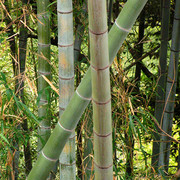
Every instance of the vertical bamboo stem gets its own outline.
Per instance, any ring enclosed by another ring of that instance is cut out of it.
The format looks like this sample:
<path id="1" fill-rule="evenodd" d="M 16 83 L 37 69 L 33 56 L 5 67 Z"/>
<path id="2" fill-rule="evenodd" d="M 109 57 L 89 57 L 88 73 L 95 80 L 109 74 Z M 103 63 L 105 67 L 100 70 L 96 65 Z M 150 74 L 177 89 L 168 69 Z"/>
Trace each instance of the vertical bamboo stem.
<path id="1" fill-rule="evenodd" d="M 90 45 L 91 67 L 92 89 L 93 112 L 93 116 L 94 146 L 94 159 L 95 175 L 95 179 L 100 180 L 108 180 L 113 179 L 113 169 L 112 146 L 112 129 L 111 104 L 110 81 L 109 69 L 108 42 L 108 34 L 106 6 L 106 1 L 102 0 L 88 0 L 89 24 Z"/>
<path id="2" fill-rule="evenodd" d="M 40 119 L 39 127 L 38 132 L 39 136 L 38 143 L 38 151 L 41 151 L 43 147 L 48 139 L 50 135 L 51 130 L 50 125 L 51 124 L 50 119 L 50 112 L 49 108 L 50 102 L 50 91 L 48 83 L 46 82 L 42 76 L 43 75 L 50 79 L 50 27 L 50 15 L 48 10 L 49 0 L 38 0 L 37 3 L 37 7 L 38 27 L 38 74 L 39 78 L 38 79 L 38 90 L 40 98 L 38 106 L 38 115 Z"/>
<path id="3" fill-rule="evenodd" d="M 58 38 L 59 60 L 59 95 L 60 93 L 59 102 L 59 108 L 60 116 L 62 115 L 68 104 L 73 94 L 74 90 L 74 57 L 73 36 L 73 25 L 72 0 L 59 0 L 57 1 L 58 23 Z M 70 180 L 76 179 L 75 153 L 75 131 L 73 131 L 66 144 L 59 159 L 60 167 L 60 179 L 63 180 L 72 179 Z"/>
<path id="4" fill-rule="evenodd" d="M 169 32 L 169 27 L 170 7 L 170 0 L 163 0 L 162 5 L 161 3 L 162 9 L 162 15 L 161 34 L 161 43 L 160 50 L 159 69 L 159 76 L 157 88 L 156 93 L 157 91 L 155 106 L 155 117 L 158 123 L 161 124 L 161 120 L 163 115 L 164 106 L 165 94 L 166 85 L 167 65 L 167 51 Z M 158 169 L 159 149 L 160 143 L 160 137 L 158 133 L 154 133 L 153 146 L 152 159 L 151 164 L 157 171 Z M 160 134 L 160 131 L 156 125 L 156 127 L 157 129 Z"/>
<path id="5" fill-rule="evenodd" d="M 163 108 L 165 109 L 164 113 L 162 129 L 170 135 L 172 134 L 172 125 L 174 113 L 175 98 L 177 82 L 178 68 L 179 57 L 180 45 L 180 1 L 176 1 L 175 10 L 174 21 L 173 26 L 172 39 L 171 50 L 169 66 L 168 71 L 166 89 L 165 107 Z M 161 141 L 160 146 L 159 166 L 167 172 L 168 172 L 169 162 L 170 149 L 171 139 L 162 133 L 161 137 L 162 143 Z"/>

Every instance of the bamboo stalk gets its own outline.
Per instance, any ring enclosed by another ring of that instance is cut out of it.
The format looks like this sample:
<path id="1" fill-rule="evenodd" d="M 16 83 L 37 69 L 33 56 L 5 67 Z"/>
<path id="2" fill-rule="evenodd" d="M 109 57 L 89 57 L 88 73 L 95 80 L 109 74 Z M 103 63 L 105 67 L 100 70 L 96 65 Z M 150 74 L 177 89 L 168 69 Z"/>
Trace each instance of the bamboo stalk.
<path id="1" fill-rule="evenodd" d="M 91 69 L 89 68 L 87 72 L 70 101 L 65 111 L 62 115 L 59 121 L 40 155 L 28 177 L 28 180 L 41 179 L 45 179 L 56 162 L 67 140 L 73 131 L 77 124 L 81 116 L 88 104 L 91 99 Z M 112 63 L 115 56 L 135 21 L 137 17 L 143 8 L 147 1 L 148 0 L 128 0 L 123 9 L 118 17 L 109 34 L 109 56 L 110 64 Z"/>
<path id="2" fill-rule="evenodd" d="M 37 3 L 37 7 L 38 27 L 38 77 L 39 75 L 38 82 L 38 91 L 40 98 L 38 106 L 38 115 L 40 119 L 39 127 L 38 132 L 39 136 L 38 143 L 38 151 L 41 151 L 44 146 L 50 135 L 51 130 L 50 125 L 51 124 L 50 119 L 50 109 L 49 111 L 50 93 L 49 86 L 42 76 L 43 75 L 50 79 L 50 62 L 49 64 L 50 58 L 50 15 L 48 11 L 49 0 L 38 0 Z"/>
<path id="3" fill-rule="evenodd" d="M 68 0 L 66 1 L 62 0 L 58 0 L 57 2 L 58 22 L 58 38 L 59 60 L 59 95 L 60 93 L 59 102 L 59 113 L 60 118 L 66 108 L 74 92 L 74 57 L 73 36 L 73 21 L 72 0 Z M 72 179 L 70 180 L 76 179 L 75 153 L 75 131 L 73 131 L 66 144 L 63 150 L 59 159 L 60 171 L 60 179 L 63 180 Z"/>
<path id="4" fill-rule="evenodd" d="M 176 1 L 175 10 L 174 20 L 173 25 L 172 39 L 171 50 L 169 66 L 168 71 L 166 89 L 166 94 L 164 112 L 163 122 L 162 129 L 171 136 L 172 132 L 172 125 L 174 113 L 175 98 L 177 82 L 178 68 L 179 57 L 180 45 L 180 1 Z M 168 137 L 163 133 L 162 132 L 161 137 L 162 142 L 160 144 L 159 166 L 160 167 L 167 172 L 168 172 L 169 161 L 170 149 L 171 139 Z"/>
<path id="5" fill-rule="evenodd" d="M 162 5 L 162 16 L 161 35 L 161 43 L 160 50 L 159 69 L 159 77 L 156 93 L 157 91 L 155 106 L 155 117 L 158 123 L 161 124 L 161 120 L 163 116 L 164 105 L 165 95 L 166 84 L 167 66 L 167 51 L 168 43 L 169 31 L 169 27 L 170 7 L 170 0 L 163 0 Z M 160 142 L 159 144 L 160 138 L 160 137 L 158 133 L 154 133 L 153 146 L 152 159 L 151 164 L 157 171 L 158 169 L 159 150 Z M 160 134 L 160 131 L 156 125 L 156 127 L 157 129 Z"/>
<path id="6" fill-rule="evenodd" d="M 88 0 L 89 24 L 90 45 L 91 67 L 92 91 L 93 113 L 93 120 L 94 142 L 94 159 L 95 175 L 95 179 L 102 180 L 108 180 L 113 179 L 113 169 L 112 146 L 112 125 L 111 104 L 110 81 L 109 67 L 108 44 L 108 33 L 107 20 L 106 5 L 106 1 L 102 0 Z"/>

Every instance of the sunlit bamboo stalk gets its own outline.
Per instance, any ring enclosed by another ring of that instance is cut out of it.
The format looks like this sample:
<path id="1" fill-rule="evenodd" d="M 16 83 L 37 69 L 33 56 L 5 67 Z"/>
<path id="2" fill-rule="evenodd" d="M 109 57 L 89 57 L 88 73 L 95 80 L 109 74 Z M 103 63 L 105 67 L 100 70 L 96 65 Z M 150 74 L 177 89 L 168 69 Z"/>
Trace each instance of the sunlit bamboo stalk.
<path id="1" fill-rule="evenodd" d="M 102 0 L 88 0 L 89 25 L 90 45 L 91 68 L 92 90 L 93 114 L 93 120 L 94 142 L 94 161 L 95 175 L 95 179 L 100 180 L 108 180 L 113 179 L 113 169 L 112 146 L 112 129 L 111 104 L 110 81 L 109 67 L 108 44 L 108 35 L 107 18 L 106 1 Z"/>
<path id="2" fill-rule="evenodd" d="M 73 17 L 72 0 L 58 0 L 57 2 L 58 24 L 58 38 L 59 60 L 59 96 L 60 94 L 59 101 L 59 115 L 61 118 L 61 116 L 66 108 L 74 92 L 74 56 L 73 35 Z M 70 180 L 76 179 L 75 153 L 75 131 L 73 131 L 66 144 L 63 150 L 59 159 L 60 169 L 60 179 L 63 180 L 72 179 Z"/>

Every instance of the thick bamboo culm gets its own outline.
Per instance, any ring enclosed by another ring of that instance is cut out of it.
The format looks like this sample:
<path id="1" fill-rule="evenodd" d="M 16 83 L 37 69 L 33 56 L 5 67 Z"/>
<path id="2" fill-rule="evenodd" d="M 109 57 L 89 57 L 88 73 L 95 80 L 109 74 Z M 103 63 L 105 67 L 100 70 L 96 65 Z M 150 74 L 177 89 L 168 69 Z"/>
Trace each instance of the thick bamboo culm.
<path id="1" fill-rule="evenodd" d="M 70 101 L 70 102 L 66 108 L 49 139 L 38 158 L 36 162 L 27 179 L 29 180 L 40 179 L 45 179 L 56 162 L 67 140 L 71 134 L 74 130 L 81 116 L 91 99 L 91 69 L 89 68 L 87 72 Z M 109 42 L 109 59 L 111 65 L 115 56 L 126 37 L 131 28 L 147 1 L 148 0 L 128 0 L 110 31 L 108 38 Z"/>
<path id="2" fill-rule="evenodd" d="M 171 136 L 172 132 L 172 125 L 174 113 L 175 98 L 177 82 L 178 68 L 179 59 L 180 45 L 180 1 L 178 0 L 177 0 L 175 6 L 175 12 L 173 26 L 172 38 L 171 49 L 170 59 L 168 71 L 166 86 L 166 95 L 165 100 L 164 115 L 162 125 L 162 129 Z M 171 139 L 167 136 L 162 133 L 161 139 L 162 141 L 160 144 L 160 146 L 159 167 L 167 172 L 168 172 L 169 163 L 170 149 Z"/>
<path id="3" fill-rule="evenodd" d="M 58 24 L 58 38 L 59 60 L 59 113 L 60 118 L 66 108 L 74 92 L 74 56 L 73 35 L 73 17 L 72 0 L 58 0 L 57 2 Z M 74 180 L 76 179 L 76 174 L 75 153 L 75 131 L 74 131 L 69 138 L 63 150 L 59 159 L 60 173 L 60 178 L 61 180 L 65 180 L 69 179 Z"/>
<path id="4" fill-rule="evenodd" d="M 50 89 L 48 89 L 48 84 L 42 76 L 42 75 L 47 77 L 49 80 L 51 75 L 50 72 L 50 15 L 48 11 L 49 0 L 38 0 L 37 3 L 37 7 L 38 27 L 38 77 L 38 90 L 40 97 L 39 103 L 38 106 L 38 115 L 40 119 L 38 134 L 39 134 L 38 145 L 38 151 L 40 152 L 47 141 L 50 135 L 51 130 L 50 123 L 51 125 L 50 116 L 49 106 L 50 98 Z"/>
<path id="5" fill-rule="evenodd" d="M 161 10 L 162 8 L 162 13 L 161 32 L 161 41 L 160 52 L 159 67 L 158 74 L 159 72 L 159 77 L 157 87 L 156 93 L 157 92 L 156 98 L 155 109 L 155 113 L 154 115 L 158 123 L 160 124 L 162 119 L 163 115 L 165 100 L 166 79 L 167 73 L 167 52 L 169 36 L 169 29 L 170 9 L 170 0 L 163 0 Z M 160 143 L 160 134 L 159 136 L 160 130 L 159 131 L 158 127 L 156 127 L 159 133 L 154 133 L 153 148 L 151 165 L 157 170 L 158 168 L 159 151 Z"/>
<path id="6" fill-rule="evenodd" d="M 93 120 L 94 142 L 94 159 L 95 179 L 100 180 L 109 180 L 113 179 L 113 170 L 112 147 L 112 131 L 111 108 L 111 102 L 110 83 L 108 47 L 108 35 L 106 1 L 102 0 L 88 0 L 89 25 L 90 45 L 91 68 L 92 90 L 93 114 Z"/>

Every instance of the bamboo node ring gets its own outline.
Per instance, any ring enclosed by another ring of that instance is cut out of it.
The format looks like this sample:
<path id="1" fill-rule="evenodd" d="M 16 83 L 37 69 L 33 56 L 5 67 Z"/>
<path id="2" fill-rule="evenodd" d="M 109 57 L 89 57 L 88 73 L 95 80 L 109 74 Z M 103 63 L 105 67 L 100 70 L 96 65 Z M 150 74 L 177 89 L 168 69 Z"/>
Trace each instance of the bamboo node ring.
<path id="1" fill-rule="evenodd" d="M 46 156 L 42 150 L 42 154 L 47 160 L 55 162 L 59 159 L 53 159 Z"/>
<path id="2" fill-rule="evenodd" d="M 101 138 L 105 137 L 104 138 L 109 136 L 113 133 L 111 131 L 110 133 L 103 135 L 99 134 L 93 129 L 94 134 L 99 137 L 103 137 Z"/>
<path id="3" fill-rule="evenodd" d="M 38 126 L 42 129 L 51 129 L 51 127 L 49 126 L 44 126 L 40 125 Z"/>
<path id="4" fill-rule="evenodd" d="M 177 83 L 177 81 L 172 80 L 168 79 L 167 82 L 170 83 Z"/>
<path id="5" fill-rule="evenodd" d="M 90 32 L 95 35 L 102 35 L 108 32 L 108 29 L 107 29 L 103 32 L 96 32 L 92 31 L 89 27 L 89 32 Z"/>
<path id="6" fill-rule="evenodd" d="M 74 45 L 74 41 L 73 43 L 65 45 L 62 45 L 58 44 L 59 47 L 69 47 Z"/>
<path id="7" fill-rule="evenodd" d="M 61 77 L 59 74 L 59 78 L 62 80 L 70 80 L 74 79 L 74 76 L 68 78 L 64 77 Z"/>
<path id="8" fill-rule="evenodd" d="M 69 137 L 69 140 L 73 139 L 77 136 L 75 135 L 71 137 Z"/>
<path id="9" fill-rule="evenodd" d="M 64 108 L 59 106 L 59 109 L 64 111 L 66 109 Z"/>
<path id="10" fill-rule="evenodd" d="M 91 167 L 86 167 L 86 170 L 91 171 L 92 169 L 92 167 L 90 168 Z"/>
<path id="11" fill-rule="evenodd" d="M 74 50 L 80 52 L 80 49 L 74 48 Z"/>
<path id="12" fill-rule="evenodd" d="M 157 103 L 164 103 L 166 101 L 162 100 L 156 100 Z"/>
<path id="13" fill-rule="evenodd" d="M 180 50 L 177 50 L 169 49 L 173 52 L 178 52 L 176 53 L 180 52 Z"/>
<path id="14" fill-rule="evenodd" d="M 50 75 L 52 73 L 50 72 L 42 72 L 38 71 L 39 74 L 44 75 Z"/>
<path id="15" fill-rule="evenodd" d="M 71 129 L 67 129 L 61 125 L 61 124 L 58 120 L 58 125 L 64 130 L 68 132 L 73 132 L 74 130 L 75 129 L 69 130 Z"/>
<path id="16" fill-rule="evenodd" d="M 98 102 L 96 101 L 92 98 L 93 103 L 100 105 L 104 105 L 108 104 L 111 100 L 111 98 L 105 102 Z"/>
<path id="17" fill-rule="evenodd" d="M 165 110 L 165 113 L 171 114 L 175 112 L 173 111 L 169 111 Z"/>
<path id="18" fill-rule="evenodd" d="M 178 18 L 174 17 L 175 20 L 180 20 L 180 18 Z"/>
<path id="19" fill-rule="evenodd" d="M 98 68 L 94 66 L 91 64 L 91 68 L 92 68 L 97 71 L 104 70 L 105 70 L 111 66 L 109 64 L 103 68 Z"/>
<path id="20" fill-rule="evenodd" d="M 128 32 L 132 29 L 127 29 L 122 27 L 118 24 L 116 20 L 115 19 L 115 23 L 117 27 L 121 30 L 126 31 L 124 32 Z"/>
<path id="21" fill-rule="evenodd" d="M 112 167 L 113 165 L 114 164 L 110 164 L 110 165 L 105 167 L 97 165 L 98 164 L 94 161 L 94 163 L 96 166 L 97 167 L 101 169 L 108 169 Z"/>
<path id="22" fill-rule="evenodd" d="M 72 166 L 76 164 L 76 161 L 71 162 L 73 163 L 67 164 L 69 163 L 65 164 L 60 162 L 61 165 L 68 166 Z"/>
<path id="23" fill-rule="evenodd" d="M 92 98 L 88 98 L 81 95 L 80 94 L 76 89 L 76 91 L 77 95 L 84 100 L 88 100 L 88 101 L 92 100 Z"/>
<path id="24" fill-rule="evenodd" d="M 57 12 L 61 14 L 69 14 L 73 12 L 73 10 L 67 12 L 63 12 L 58 10 Z"/>
<path id="25" fill-rule="evenodd" d="M 52 45 L 50 44 L 38 43 L 38 45 L 46 47 L 48 47 Z"/>

